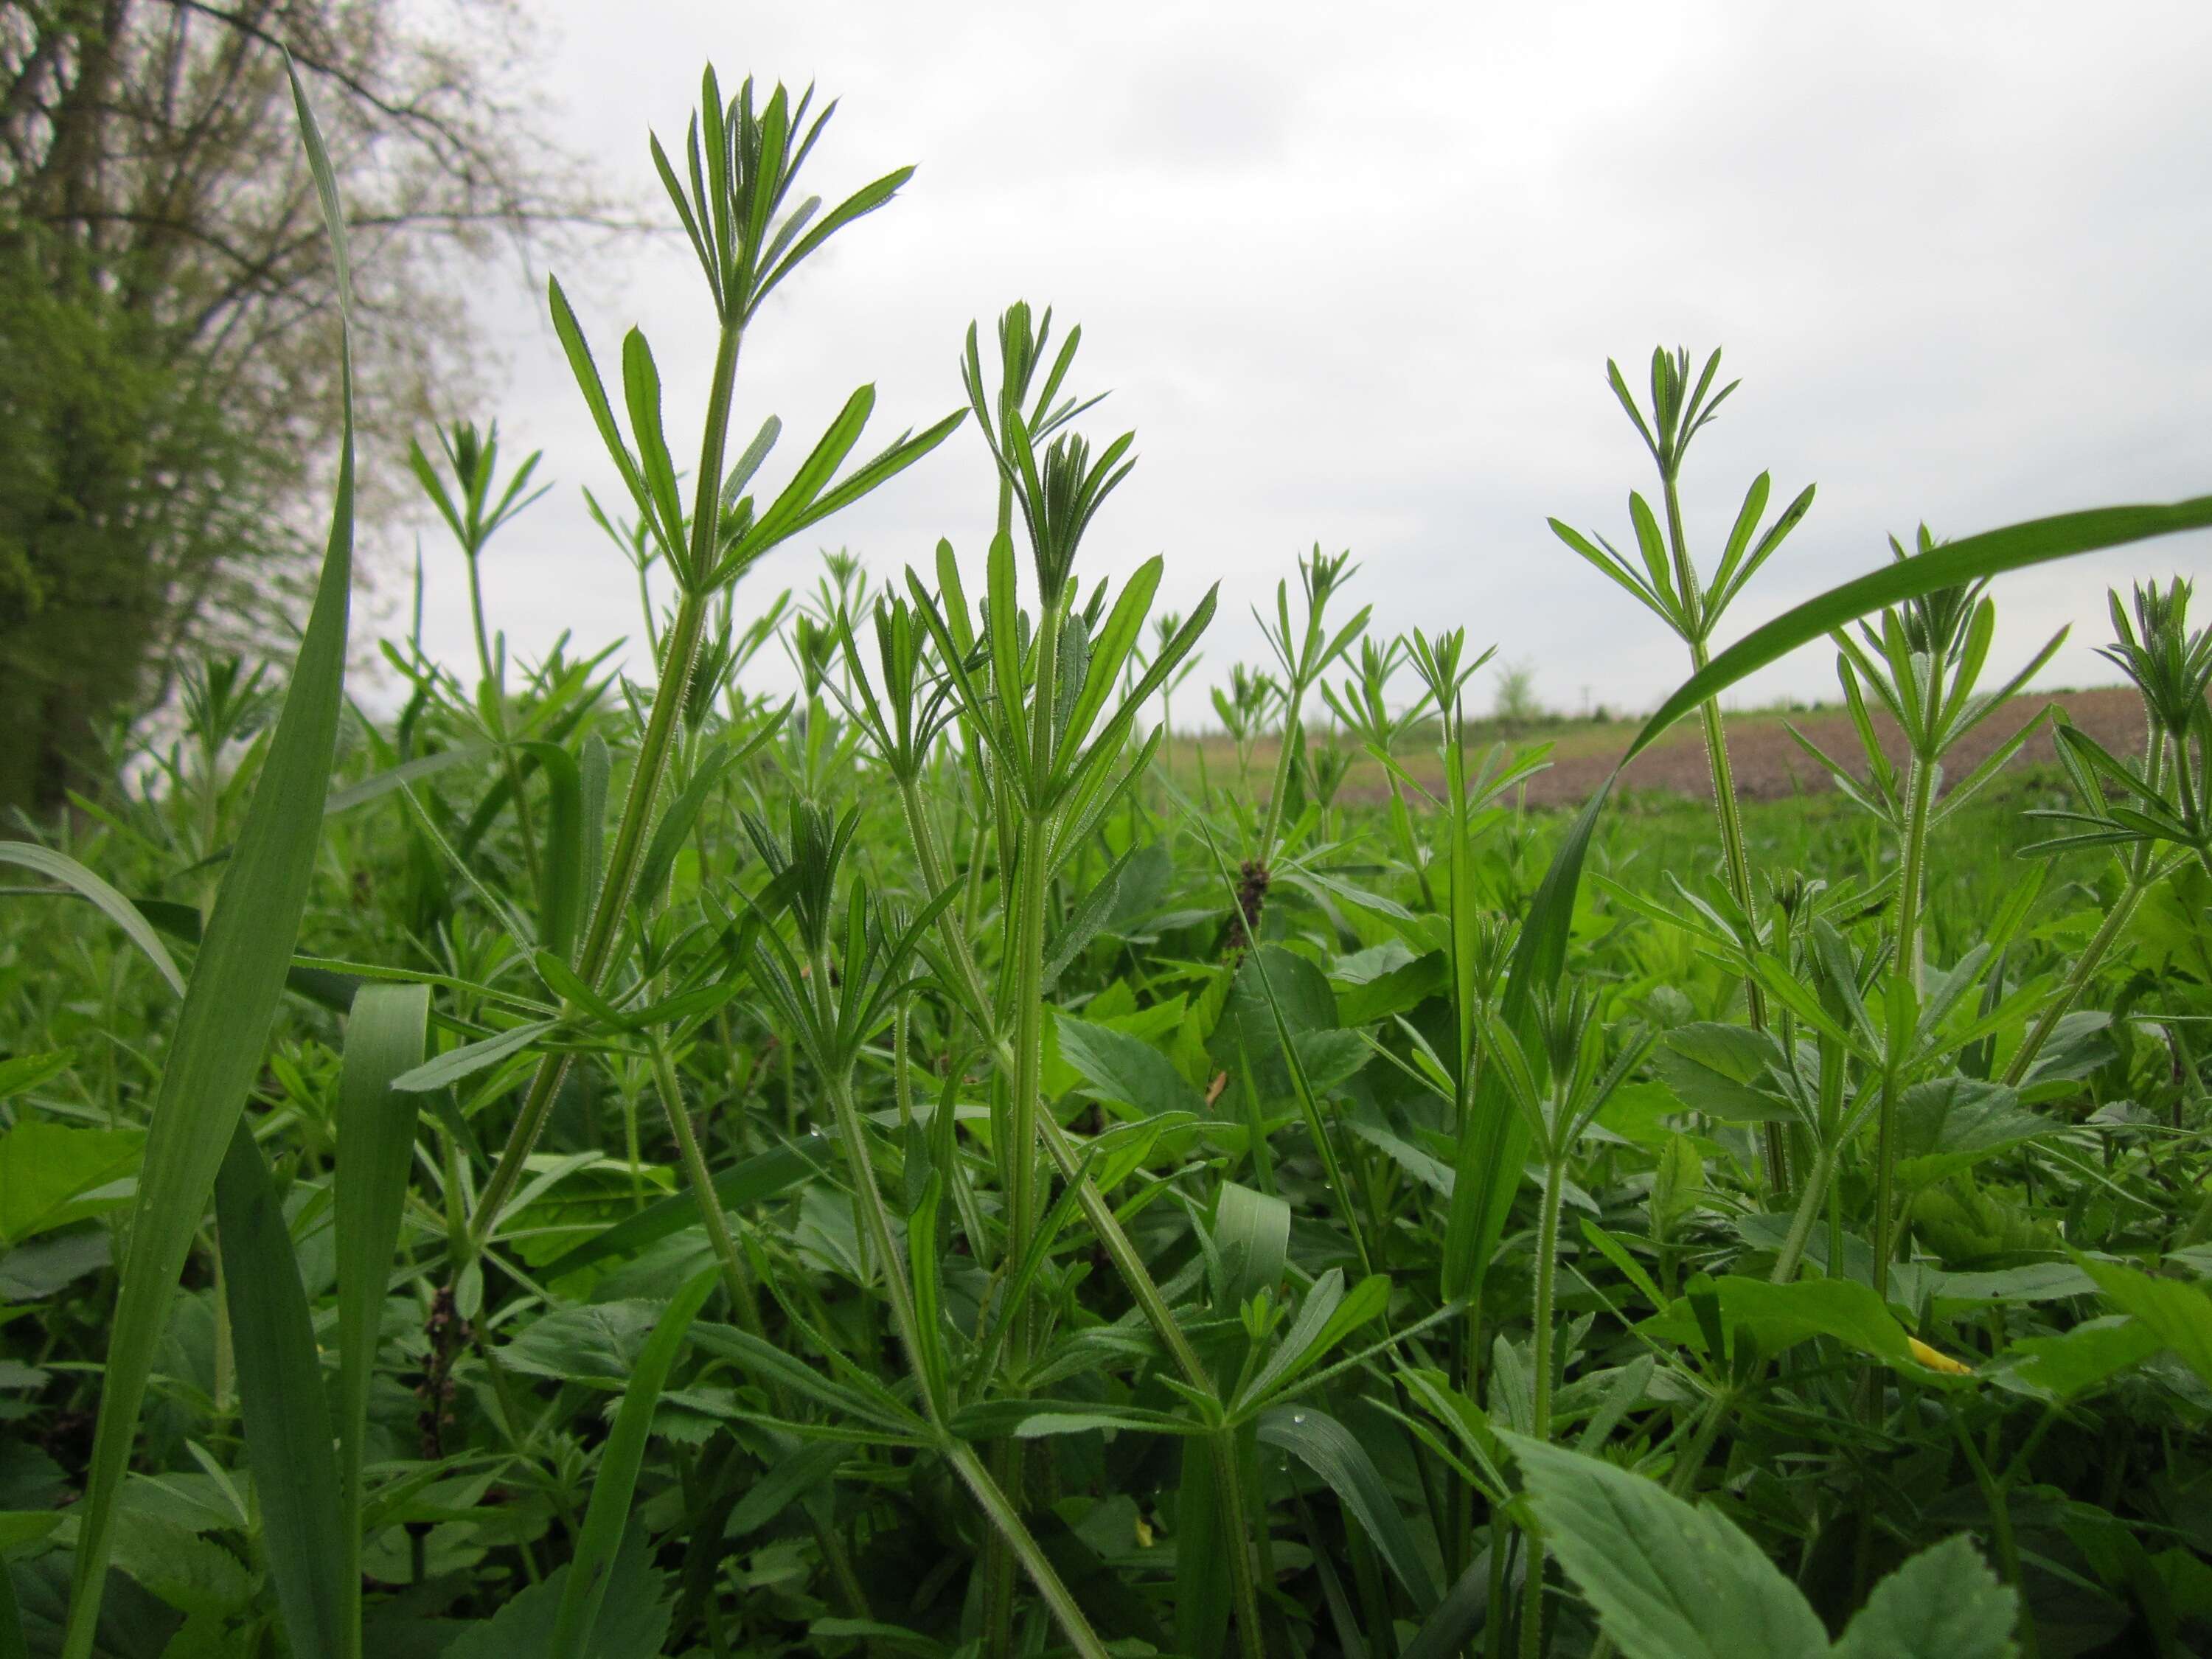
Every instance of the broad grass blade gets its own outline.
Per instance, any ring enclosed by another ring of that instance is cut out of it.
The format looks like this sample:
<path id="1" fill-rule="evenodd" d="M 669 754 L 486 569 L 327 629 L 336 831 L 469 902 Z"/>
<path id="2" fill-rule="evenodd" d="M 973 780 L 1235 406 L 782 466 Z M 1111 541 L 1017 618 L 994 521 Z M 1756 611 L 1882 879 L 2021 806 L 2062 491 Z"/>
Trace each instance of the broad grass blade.
<path id="1" fill-rule="evenodd" d="M 331 1425 L 309 1309 L 283 1210 L 265 1164 L 246 1124 L 235 1125 L 216 1185 L 216 1212 L 247 1454 L 261 1514 L 264 1544 L 291 1653 L 300 1659 L 337 1659 L 343 1621 L 341 1580 L 346 1558 L 345 1533 L 332 1450 Z"/>
<path id="2" fill-rule="evenodd" d="M 1340 1420 L 1315 1407 L 1275 1406 L 1261 1413 L 1256 1425 L 1260 1443 L 1291 1453 L 1324 1480 L 1336 1493 L 1349 1520 L 1358 1523 L 1412 1600 L 1418 1613 L 1425 1617 L 1438 1601 L 1438 1592 L 1407 1522 L 1368 1451 Z"/>
<path id="3" fill-rule="evenodd" d="M 294 97 L 333 251 L 341 317 L 342 445 L 327 550 L 291 683 L 234 856 L 223 875 L 156 1095 L 119 1288 L 81 1521 L 63 1659 L 89 1659 L 98 1620 L 116 1505 L 155 1356 L 179 1279 L 261 1057 L 305 904 L 324 813 L 341 705 L 352 572 L 354 453 L 351 364 L 346 331 L 350 299 L 341 211 L 322 138 L 295 71 Z"/>
<path id="4" fill-rule="evenodd" d="M 1183 1440 L 1176 1517 L 1175 1634 L 1177 1650 L 1190 1654 L 1226 1653 L 1232 1591 L 1226 1552 L 1231 1542 L 1222 1538 L 1220 1509 L 1217 1498 L 1215 1463 L 1203 1438 L 1194 1437 Z M 1237 1540 L 1234 1547 L 1243 1547 L 1246 1540 Z"/>
<path id="5" fill-rule="evenodd" d="M 423 1061 L 430 988 L 422 984 L 368 983 L 356 996 L 345 1034 L 337 1115 L 338 1152 L 333 1183 L 340 1365 L 337 1483 L 343 1522 L 342 1654 L 354 1659 L 362 1652 L 361 1550 L 362 1473 L 368 1401 L 381 1321 L 415 1143 L 416 1097 L 393 1091 L 392 1079 Z"/>

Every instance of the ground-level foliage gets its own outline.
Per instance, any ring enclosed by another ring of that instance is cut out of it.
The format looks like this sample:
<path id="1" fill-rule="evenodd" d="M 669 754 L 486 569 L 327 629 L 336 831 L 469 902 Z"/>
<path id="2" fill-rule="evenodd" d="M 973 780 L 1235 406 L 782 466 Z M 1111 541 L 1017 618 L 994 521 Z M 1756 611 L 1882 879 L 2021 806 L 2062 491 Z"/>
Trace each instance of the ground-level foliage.
<path id="1" fill-rule="evenodd" d="M 407 701 L 388 719 L 344 701 L 351 440 L 315 611 L 286 688 L 228 660 L 200 666 L 149 785 L 0 852 L 23 878 L 0 915 L 2 1652 L 136 1655 L 1177 1654 L 2075 1655 L 2193 1651 L 2212 1631 L 2212 1194 L 2204 1188 L 2212 853 L 2203 796 L 2212 644 L 2176 585 L 2114 599 L 2112 659 L 2142 695 L 2142 748 L 2123 757 L 2057 713 L 1973 743 L 2047 652 L 1995 681 L 1990 580 L 2021 565 L 2212 522 L 2212 501 L 2083 513 L 1916 550 L 1713 653 L 1720 616 L 1811 504 L 1769 514 L 1759 477 L 1717 561 L 1690 556 L 1677 490 L 1687 441 L 1733 390 L 1685 355 L 1656 355 L 1648 404 L 1612 377 L 1660 472 L 1660 507 L 1631 496 L 1637 557 L 1562 524 L 1559 536 L 1680 635 L 1692 675 L 1632 745 L 1694 716 L 1711 783 L 1702 799 L 1595 792 L 1576 816 L 1528 804 L 1546 747 L 1470 740 L 1484 659 L 1457 633 L 1373 635 L 1349 559 L 1314 550 L 1262 615 L 1275 660 L 1223 678 L 1228 765 L 1161 743 L 1213 609 L 1154 618 L 1158 561 L 1113 585 L 1079 574 L 1078 550 L 1129 459 L 1073 435 L 1075 335 L 1018 305 L 961 362 L 998 537 L 883 576 L 840 556 L 811 594 L 740 610 L 744 569 L 946 440 L 955 416 L 848 467 L 873 400 L 862 391 L 781 487 L 762 486 L 775 423 L 740 448 L 727 428 L 742 337 L 770 289 L 904 180 L 786 210 L 818 120 L 807 101 L 708 84 L 683 156 L 655 154 L 715 301 L 718 365 L 696 467 L 678 474 L 644 336 L 624 342 L 617 404 L 557 285 L 552 314 L 629 499 L 594 512 L 637 566 L 657 684 L 567 652 L 514 664 L 477 597 L 478 659 L 465 672 L 387 644 Z M 1720 694 L 1782 652 L 1825 639 L 1838 652 L 1848 758 L 1799 735 L 1824 793 L 1747 804 L 1734 790 Z M 417 459 L 470 578 L 530 488 L 488 434 L 455 428 Z M 759 651 L 788 649 L 804 690 L 781 702 L 745 690 Z M 2056 763 L 2006 766 L 2046 726 Z"/>

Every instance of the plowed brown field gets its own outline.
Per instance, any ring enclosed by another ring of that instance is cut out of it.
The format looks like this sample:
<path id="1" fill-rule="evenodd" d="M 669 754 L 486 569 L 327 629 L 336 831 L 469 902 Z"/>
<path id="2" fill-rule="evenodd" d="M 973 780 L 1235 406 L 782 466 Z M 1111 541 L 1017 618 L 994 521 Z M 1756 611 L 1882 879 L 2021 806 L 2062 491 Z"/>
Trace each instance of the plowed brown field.
<path id="1" fill-rule="evenodd" d="M 1828 791 L 1831 779 L 1790 738 L 1789 724 L 1856 773 L 1863 773 L 1856 737 L 1846 712 L 1827 708 L 1787 715 L 1762 711 L 1730 715 L 1728 723 L 1729 752 L 1738 793 L 1744 799 L 1772 800 Z M 2021 697 L 1987 720 L 1964 741 L 1950 769 L 1953 778 L 1961 777 L 2049 705 L 2063 707 L 2073 721 L 2117 754 L 2137 753 L 2143 739 L 2142 708 L 2131 688 L 2110 688 Z M 1553 741 L 1550 765 L 1528 784 L 1530 805 L 1570 806 L 1580 805 L 1607 775 L 1638 728 L 1633 721 L 1531 728 L 1515 735 L 1519 744 Z M 1637 759 L 1626 772 L 1626 787 L 1701 795 L 1710 789 L 1707 762 L 1698 721 L 1686 718 Z M 1374 801 L 1385 795 L 1384 774 L 1364 757 L 1356 765 L 1338 797 L 1343 802 Z M 1224 737 L 1202 738 L 1206 770 L 1215 788 L 1234 784 L 1235 750 Z M 1275 758 L 1273 743 L 1256 744 L 1250 768 L 1255 787 L 1263 794 Z M 2048 763 L 2053 759 L 2052 740 L 2044 731 L 2034 736 L 2011 764 Z M 1178 743 L 1175 775 L 1187 784 L 1195 780 L 1194 744 Z M 1407 769 L 1427 782 L 1441 775 L 1436 756 L 1407 754 Z M 1905 754 L 1894 724 L 1879 714 L 1875 721 L 1888 754 L 1901 763 Z"/>

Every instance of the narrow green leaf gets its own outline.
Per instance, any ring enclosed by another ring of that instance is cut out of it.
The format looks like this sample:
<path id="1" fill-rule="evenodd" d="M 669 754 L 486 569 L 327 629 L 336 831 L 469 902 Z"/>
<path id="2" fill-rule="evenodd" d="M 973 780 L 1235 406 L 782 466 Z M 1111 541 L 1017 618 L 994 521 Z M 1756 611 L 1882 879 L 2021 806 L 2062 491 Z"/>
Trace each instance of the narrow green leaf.
<path id="1" fill-rule="evenodd" d="M 157 1091 L 114 1318 L 82 1514 L 63 1659 L 89 1659 L 104 1589 L 117 1500 L 154 1363 L 181 1270 L 256 1073 L 296 938 L 319 836 L 340 713 L 352 573 L 354 457 L 351 363 L 344 325 L 350 301 L 342 218 L 329 161 L 295 71 L 293 94 L 333 251 L 340 301 L 342 422 L 340 459 L 330 533 L 313 603 L 286 699 L 252 798 L 237 848 L 224 872 Z"/>
<path id="2" fill-rule="evenodd" d="M 585 886 L 581 775 L 575 758 L 557 744 L 533 741 L 515 745 L 538 760 L 548 783 L 546 832 L 540 896 L 538 942 L 563 959 L 571 958 L 583 913 Z"/>
<path id="3" fill-rule="evenodd" d="M 407 1071 L 393 1080 L 393 1089 L 416 1094 L 441 1089 L 487 1068 L 526 1048 L 558 1027 L 557 1020 L 528 1021 L 501 1034 L 452 1049 Z"/>
<path id="4" fill-rule="evenodd" d="M 1316 1407 L 1302 1405 L 1272 1407 L 1257 1419 L 1256 1431 L 1261 1442 L 1295 1455 L 1328 1484 L 1344 1506 L 1348 1519 L 1356 1521 L 1413 1601 L 1419 1614 L 1425 1616 L 1438 1601 L 1438 1592 L 1408 1525 L 1367 1450 L 1340 1421 Z"/>
<path id="5" fill-rule="evenodd" d="M 593 1627 L 608 1589 L 659 1399 L 693 1320 L 718 1282 L 719 1267 L 709 1267 L 695 1275 L 666 1307 L 639 1357 L 599 1463 L 547 1652 L 549 1659 L 581 1659 L 590 1649 Z"/>
<path id="6" fill-rule="evenodd" d="M 262 1535 L 291 1651 L 301 1659 L 335 1659 L 344 1651 L 345 1601 L 342 1592 L 350 1528 L 342 1507 L 332 1447 L 331 1425 L 309 1310 L 283 1213 L 263 1158 L 245 1122 L 235 1126 L 216 1186 L 216 1206 L 247 1456 L 262 1516 Z"/>
<path id="7" fill-rule="evenodd" d="M 415 1097 L 392 1089 L 393 1079 L 421 1063 L 425 1049 L 430 990 L 424 985 L 368 984 L 356 994 L 345 1032 L 337 1111 L 338 1151 L 333 1182 L 340 1367 L 337 1474 L 345 1554 L 338 1581 L 343 1598 L 343 1650 L 347 1659 L 357 1659 L 361 1650 L 362 1476 L 369 1397 L 382 1318 L 414 1148 L 417 1111 Z"/>
<path id="8" fill-rule="evenodd" d="M 60 882 L 85 896 L 116 923 L 149 959 L 173 990 L 180 995 L 185 991 L 185 981 L 155 930 L 134 902 L 84 866 L 66 855 L 33 842 L 0 842 L 0 862 L 27 868 Z"/>
<path id="9" fill-rule="evenodd" d="M 655 1243 L 696 1223 L 699 1206 L 691 1194 L 678 1194 L 656 1202 L 590 1237 L 538 1270 L 540 1278 L 549 1283 L 608 1259 L 638 1255 Z M 713 1178 L 712 1189 L 724 1210 L 738 1212 L 776 1196 L 821 1170 L 830 1151 L 828 1139 L 820 1131 L 810 1131 L 791 1144 L 727 1167 Z"/>

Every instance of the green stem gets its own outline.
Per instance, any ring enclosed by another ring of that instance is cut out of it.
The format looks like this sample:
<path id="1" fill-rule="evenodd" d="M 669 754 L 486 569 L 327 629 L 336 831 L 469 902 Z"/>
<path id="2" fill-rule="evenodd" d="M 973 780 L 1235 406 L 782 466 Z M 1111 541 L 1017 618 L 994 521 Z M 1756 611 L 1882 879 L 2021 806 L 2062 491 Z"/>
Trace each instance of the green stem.
<path id="1" fill-rule="evenodd" d="M 1909 973 L 1916 995 L 1925 983 L 1922 928 L 1926 849 L 1936 767 L 1917 756 L 1911 763 L 1902 852 L 1895 951 L 1896 966 Z"/>
<path id="2" fill-rule="evenodd" d="M 1921 893 L 1936 768 L 1917 756 L 1911 763 L 1901 866 L 1893 970 L 1907 973 L 1917 997 L 1924 979 L 1921 934 Z M 1887 1267 L 1896 1248 L 1896 1115 L 1900 1056 L 1892 1053 L 1886 1057 L 1878 1113 L 1876 1210 L 1874 1243 L 1873 1287 L 1878 1296 L 1887 1296 Z"/>
<path id="3" fill-rule="evenodd" d="M 1023 817 L 1006 959 L 1002 969 L 1002 1006 L 1010 1007 L 1014 1019 L 1014 1066 L 1010 1088 L 1007 1143 L 1000 1157 L 1007 1189 L 1007 1257 L 1011 1263 L 1024 1259 L 1038 1212 L 1036 1146 L 1042 1064 L 1043 1006 L 1042 971 L 1051 815 L 1042 799 L 1050 775 L 1054 732 L 1060 611 L 1054 599 L 1041 604 L 1035 653 L 1035 678 L 1030 712 L 1029 805 Z M 1001 1539 L 987 1560 L 986 1652 L 1003 1656 L 1012 1652 L 1012 1540 Z M 1025 1366 L 1031 1352 L 1034 1332 L 1026 1300 L 1010 1310 L 1012 1352 L 1016 1366 Z M 1019 1443 L 1006 1443 L 996 1455 L 1003 1478 L 1013 1492 L 1022 1492 L 1025 1460 Z"/>
<path id="4" fill-rule="evenodd" d="M 1877 1127 L 1877 1171 L 1871 1285 L 1877 1297 L 1886 1299 L 1889 1262 L 1894 1252 L 1893 1237 L 1895 1227 L 1896 1106 L 1899 1091 L 1898 1069 L 1893 1062 L 1886 1065 L 1881 1082 Z"/>
<path id="5" fill-rule="evenodd" d="M 2003 1481 L 1994 1476 L 1984 1457 L 1974 1446 L 1962 1416 L 1954 1416 L 1952 1427 L 1984 1500 L 1990 1522 L 1991 1534 L 2004 1583 L 2014 1589 L 2019 1603 L 2018 1644 L 2021 1659 L 2039 1659 L 2039 1647 L 2034 1621 L 2022 1582 L 2021 1562 Z"/>
<path id="6" fill-rule="evenodd" d="M 2008 1086 L 2018 1087 L 2062 1019 L 2077 1004 L 2107 953 L 2122 935 L 2148 890 L 2176 866 L 2169 865 L 2132 872 L 2114 903 L 2075 963 L 2063 984 L 2040 1013 L 2007 1067 L 2002 1080 Z"/>
<path id="7" fill-rule="evenodd" d="M 1424 912 L 1436 908 L 1434 895 L 1425 864 L 1421 859 L 1401 784 L 1395 774 L 1388 774 L 1391 801 L 1391 820 L 1401 843 L 1401 852 L 1416 877 Z"/>
<path id="8" fill-rule="evenodd" d="M 1668 1491 L 1677 1498 L 1687 1498 L 1717 1438 L 1725 1412 L 1727 1395 L 1716 1395 L 1709 1400 L 1692 1435 L 1691 1443 L 1678 1459 L 1670 1474 Z"/>
<path id="9" fill-rule="evenodd" d="M 1088 1659 L 1109 1659 L 1109 1650 L 1095 1632 L 1036 1540 L 974 1450 L 963 1442 L 948 1441 L 943 1454 L 994 1528 L 994 1535 L 1004 1540 L 1035 1585 L 1074 1651 Z"/>
<path id="10" fill-rule="evenodd" d="M 578 976 L 596 991 L 610 968 L 652 827 L 654 806 L 680 727 L 680 715 L 708 617 L 710 594 L 687 583 L 662 656 L 660 676 L 607 860 L 606 872 L 577 962 Z M 692 530 L 691 568 L 702 579 L 709 569 L 718 546 L 720 482 L 742 330 L 732 324 L 723 328 L 711 386 Z M 571 1060 L 566 1052 L 543 1055 L 512 1129 L 477 1203 L 471 1222 L 471 1243 L 477 1248 L 487 1239 L 522 1175 L 524 1162 L 542 1131 Z"/>
<path id="11" fill-rule="evenodd" d="M 1036 647 L 1036 687 L 1031 714 L 1030 806 L 1025 816 L 1024 842 L 1020 849 L 1013 938 L 1016 953 L 1005 969 L 1012 977 L 1011 1006 L 1015 1022 L 1015 1065 L 1011 1105 L 1012 1142 L 1007 1158 L 1009 1257 L 1018 1262 L 1025 1255 L 1035 1224 L 1036 1193 L 1035 1153 L 1042 1042 L 1042 968 L 1051 814 L 1041 800 L 1051 772 L 1060 621 L 1057 604 L 1042 605 Z M 1016 1353 L 1027 1357 L 1026 1320 L 1016 1310 Z"/>
<path id="12" fill-rule="evenodd" d="M 1257 861 L 1263 870 L 1271 864 L 1285 801 L 1298 734 L 1304 683 L 1294 679 L 1285 692 L 1285 713 L 1278 753 L 1257 851 Z"/>
<path id="13" fill-rule="evenodd" d="M 1806 1176 L 1790 1231 L 1770 1276 L 1770 1282 L 1778 1285 L 1790 1283 L 1794 1279 L 1813 1228 L 1820 1213 L 1834 1169 L 1835 1150 L 1825 1142 L 1820 1146 Z M 1838 1270 L 1832 1261 L 1831 1273 Z"/>
<path id="14" fill-rule="evenodd" d="M 1149 1326 L 1159 1338 L 1186 1384 L 1211 1397 L 1218 1397 L 1215 1386 L 1120 1221 L 1083 1167 L 1081 1158 L 1066 1133 L 1049 1114 L 1040 1114 L 1036 1124 L 1045 1151 L 1062 1179 L 1078 1182 L 1078 1203 Z M 925 886 L 932 891 L 942 890 L 945 881 L 941 854 L 915 784 L 909 780 L 902 784 L 908 827 Z M 949 909 L 939 915 L 939 929 L 969 1003 L 986 1012 L 991 1006 L 970 943 Z M 1017 1071 L 1016 1051 L 1002 1032 L 978 1030 L 1000 1071 L 1011 1078 Z"/>
<path id="15" fill-rule="evenodd" d="M 678 1145 L 680 1162 L 710 1243 L 721 1269 L 724 1284 L 745 1331 L 758 1335 L 762 1328 L 757 1301 L 750 1279 L 738 1250 L 688 1109 L 665 1044 L 655 1035 L 652 1041 L 652 1061 L 656 1086 Z"/>
<path id="16" fill-rule="evenodd" d="M 1236 1606 L 1240 1650 L 1245 1659 L 1265 1659 L 1255 1580 L 1251 1557 L 1249 1528 L 1237 1466 L 1235 1429 L 1223 1428 L 1207 1435 L 1222 1531 L 1225 1540 Z"/>
<path id="17" fill-rule="evenodd" d="M 1748 919 L 1754 917 L 1751 868 L 1721 709 L 1716 698 L 1701 704 L 1699 713 L 1730 895 Z M 1675 477 L 1668 474 L 1662 478 L 1670 547 L 1677 586 L 1688 617 L 1696 626 L 1687 640 L 1694 672 L 1702 672 L 1709 662 L 1700 592 L 1694 564 L 1688 556 Z M 1778 1195 L 1788 1188 L 1788 1170 L 1785 1135 L 1783 1125 L 1770 1123 L 1762 1131 L 1765 1170 L 1769 1188 Z M 1746 977 L 1745 985 L 1749 1020 L 1754 1030 L 1765 1029 L 1765 996 L 1754 980 Z"/>
<path id="18" fill-rule="evenodd" d="M 1548 1443 L 1551 1431 L 1554 1304 L 1558 1237 L 1565 1181 L 1565 1158 L 1556 1156 L 1548 1159 L 1537 1238 L 1533 1311 L 1533 1401 L 1531 1433 L 1538 1441 Z M 1537 1659 L 1542 1650 L 1542 1615 L 1545 1549 L 1540 1535 L 1529 1532 L 1520 1645 L 1522 1659 Z"/>
<path id="19" fill-rule="evenodd" d="M 827 1092 L 851 1168 L 864 1226 L 882 1271 L 893 1324 L 937 1439 L 938 1448 L 960 1477 L 1006 1547 L 1024 1568 L 1076 1652 L 1094 1659 L 1107 1659 L 1107 1650 L 1016 1510 L 969 1445 L 957 1439 L 944 1423 L 944 1407 L 927 1360 L 919 1314 L 878 1186 L 848 1073 L 827 1079 Z"/>
<path id="20" fill-rule="evenodd" d="M 1076 1183 L 1079 1205 L 1142 1316 L 1159 1339 L 1185 1383 L 1206 1398 L 1218 1401 L 1218 1391 L 1133 1243 L 1086 1170 L 1066 1133 L 1049 1113 L 1035 1114 L 1036 1130 L 1061 1179 Z M 902 778 L 902 800 L 925 889 L 941 891 L 945 879 L 939 848 L 914 779 Z M 969 941 L 949 908 L 939 915 L 939 933 L 968 1002 L 981 1013 L 991 1007 Z M 1214 1457 L 1215 1486 L 1224 1530 L 1232 1540 L 1249 1537 L 1232 1450 L 1225 1466 L 1218 1449 Z M 1019 1052 L 1000 1032 L 980 1031 L 1002 1073 L 1012 1079 L 1019 1098 Z M 1256 1586 L 1237 1586 L 1248 1644 L 1258 1641 Z M 975 1462 L 974 1474 L 988 1480 L 989 1473 Z M 1042 1003 L 1041 994 L 1028 1000 L 1032 1008 Z M 1258 1649 L 1248 1646 L 1248 1654 L 1257 1659 Z M 1027 1092 L 1034 1106 L 1034 1083 Z M 1020 1550 L 1008 1534 L 1009 1547 Z M 1248 1561 L 1243 1577 L 1250 1578 Z"/>
<path id="21" fill-rule="evenodd" d="M 512 801 L 524 853 L 526 871 L 532 890 L 543 894 L 536 836 L 527 812 L 520 764 L 511 749 L 506 748 L 506 713 L 503 676 L 495 672 L 489 637 L 480 574 L 481 543 L 475 546 L 464 545 L 469 585 L 472 623 L 482 683 L 490 690 L 490 707 L 495 713 L 495 735 L 501 740 Z"/>

